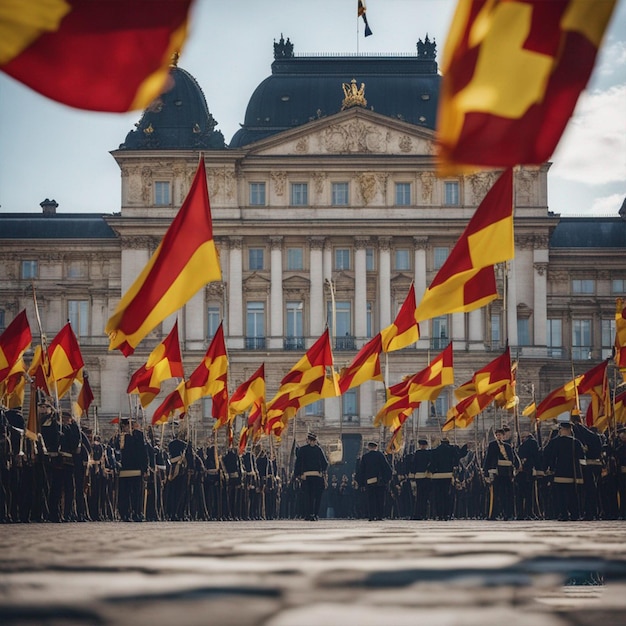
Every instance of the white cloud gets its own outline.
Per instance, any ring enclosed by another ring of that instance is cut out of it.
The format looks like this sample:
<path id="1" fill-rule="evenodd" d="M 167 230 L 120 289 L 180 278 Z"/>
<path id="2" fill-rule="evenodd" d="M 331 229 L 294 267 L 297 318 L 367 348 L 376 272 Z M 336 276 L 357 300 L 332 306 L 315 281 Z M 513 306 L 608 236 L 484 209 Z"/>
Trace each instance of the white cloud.
<path id="1" fill-rule="evenodd" d="M 598 72 L 604 76 L 610 76 L 615 74 L 626 65 L 626 42 L 622 40 L 623 41 L 612 41 L 607 44 L 600 55 L 599 60 Z"/>
<path id="2" fill-rule="evenodd" d="M 603 91 L 584 92 L 581 96 L 573 118 L 571 119 L 553 158 L 552 175 L 559 178 L 594 185 L 599 185 L 626 180 L 626 84 L 620 84 Z"/>
<path id="3" fill-rule="evenodd" d="M 620 194 L 618 193 L 603 197 L 599 197 L 594 200 L 591 210 L 591 214 L 601 215 L 608 214 L 616 216 L 626 196 L 626 191 Z"/>

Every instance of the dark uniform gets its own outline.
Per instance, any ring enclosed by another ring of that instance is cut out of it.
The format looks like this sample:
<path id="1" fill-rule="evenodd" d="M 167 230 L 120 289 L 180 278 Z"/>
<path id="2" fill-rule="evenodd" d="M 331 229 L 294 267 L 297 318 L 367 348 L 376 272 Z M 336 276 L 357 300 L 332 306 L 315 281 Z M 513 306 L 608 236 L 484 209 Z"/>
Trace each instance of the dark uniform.
<path id="1" fill-rule="evenodd" d="M 366 491 L 367 497 L 368 512 L 369 520 L 380 520 L 383 518 L 385 493 L 388 484 L 392 476 L 392 469 L 384 454 L 378 450 L 378 445 L 374 442 L 368 443 L 368 451 L 362 456 L 357 475 L 357 481 L 360 487 Z"/>
<path id="2" fill-rule="evenodd" d="M 242 511 L 242 471 L 240 458 L 234 447 L 230 447 L 222 458 L 222 463 L 226 480 L 226 503 L 229 519 L 241 519 Z"/>
<path id="3" fill-rule="evenodd" d="M 123 521 L 140 521 L 144 520 L 143 509 L 143 475 L 147 472 L 148 462 L 148 455 L 145 448 L 143 432 L 137 428 L 131 429 L 128 419 L 120 422 L 121 432 L 115 437 L 114 446 L 119 452 L 120 464 L 118 488 L 118 509 L 120 517 Z"/>
<path id="4" fill-rule="evenodd" d="M 184 520 L 185 516 L 186 492 L 187 485 L 186 464 L 186 457 L 185 453 L 187 446 L 187 442 L 177 436 L 173 440 L 169 442 L 168 447 L 169 464 L 167 482 L 165 491 L 166 509 L 167 519 L 174 521 L 179 521 Z"/>
<path id="5" fill-rule="evenodd" d="M 413 519 L 427 519 L 429 514 L 428 505 L 430 499 L 431 481 L 431 476 L 430 472 L 431 468 L 432 452 L 428 447 L 428 440 L 424 439 L 418 439 L 418 448 L 413 454 L 410 467 L 409 479 L 414 481 L 416 486 L 415 505 L 413 515 Z"/>
<path id="6" fill-rule="evenodd" d="M 297 448 L 294 470 L 294 477 L 300 477 L 303 496 L 303 515 L 305 519 L 312 521 L 318 519 L 322 495 L 325 485 L 324 475 L 328 466 L 328 461 L 323 451 L 317 444 L 317 436 L 310 432 L 307 437 L 307 445 Z"/>
<path id="7" fill-rule="evenodd" d="M 80 454 L 81 442 L 81 434 L 78 425 L 69 413 L 63 412 L 62 419 L 63 423 L 60 438 L 59 454 L 61 458 L 62 466 L 62 486 L 63 508 L 63 520 L 68 521 L 76 520 L 75 492 L 75 478 L 74 474 L 75 456 Z"/>
<path id="8" fill-rule="evenodd" d="M 617 483 L 619 503 L 619 519 L 626 519 L 626 428 L 622 426 L 618 430 L 618 439 L 615 445 L 613 455 L 615 467 L 615 472 L 617 476 Z"/>
<path id="9" fill-rule="evenodd" d="M 530 433 L 528 433 L 519 447 L 518 452 L 518 456 L 520 460 L 520 466 L 515 478 L 517 506 L 517 519 L 529 519 L 538 517 L 536 501 L 536 472 L 539 461 L 539 446 L 534 436 Z"/>
<path id="10" fill-rule="evenodd" d="M 544 450 L 544 458 L 546 469 L 553 473 L 552 484 L 556 510 L 556 516 L 559 521 L 576 520 L 580 518 L 580 511 L 578 501 L 578 491 L 582 486 L 582 474 L 580 460 L 585 458 L 582 443 L 572 436 L 572 429 L 570 423 L 561 423 L 559 430 L 559 436 L 551 439 Z"/>
<path id="11" fill-rule="evenodd" d="M 586 458 L 581 460 L 583 483 L 583 515 L 586 520 L 598 519 L 600 515 L 600 507 L 599 484 L 602 472 L 602 449 L 603 443 L 600 435 L 583 425 L 579 415 L 572 415 L 571 419 L 574 437 L 582 443 Z"/>
<path id="12" fill-rule="evenodd" d="M 504 429 L 498 429 L 494 432 L 497 438 L 489 443 L 484 460 L 483 469 L 485 476 L 491 483 L 490 490 L 492 494 L 489 510 L 489 519 L 501 518 L 507 520 L 512 519 L 514 512 L 514 491 L 513 486 L 514 470 L 519 467 L 519 461 L 510 444 L 504 440 Z"/>
<path id="13" fill-rule="evenodd" d="M 455 468 L 459 465 L 459 460 L 467 454 L 467 444 L 461 448 L 451 445 L 447 438 L 443 438 L 438 446 L 432 450 L 431 461 L 433 518 L 441 520 L 451 520 L 453 509 L 453 496 L 452 487 Z"/>

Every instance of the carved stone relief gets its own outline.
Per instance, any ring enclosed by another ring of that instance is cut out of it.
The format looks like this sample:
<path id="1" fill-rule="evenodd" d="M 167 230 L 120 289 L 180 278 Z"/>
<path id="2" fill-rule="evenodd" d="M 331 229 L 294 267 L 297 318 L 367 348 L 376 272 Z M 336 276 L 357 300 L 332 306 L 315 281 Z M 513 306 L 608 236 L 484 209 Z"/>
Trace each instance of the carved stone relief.
<path id="1" fill-rule="evenodd" d="M 273 171 L 270 174 L 274 187 L 274 191 L 275 195 L 279 196 L 283 196 L 285 192 L 286 184 L 286 172 L 282 171 L 279 172 Z"/>
<path id="2" fill-rule="evenodd" d="M 537 262 L 533 264 L 535 270 L 539 276 L 543 276 L 547 273 L 548 263 L 544 262 Z"/>
<path id="3" fill-rule="evenodd" d="M 309 152 L 309 138 L 307 137 L 302 137 L 296 142 L 295 149 L 296 152 L 301 154 L 305 154 Z"/>
<path id="4" fill-rule="evenodd" d="M 141 198 L 145 204 L 149 204 L 151 201 L 152 179 L 152 170 L 147 167 L 143 167 L 141 171 L 141 189 L 142 187 Z"/>
<path id="5" fill-rule="evenodd" d="M 435 177 L 433 173 L 429 172 L 422 172 L 417 175 L 421 182 L 422 194 L 422 199 L 425 204 L 432 204 L 432 197 Z"/>
<path id="6" fill-rule="evenodd" d="M 399 138 L 398 145 L 401 152 L 406 153 L 410 153 L 413 146 L 413 142 L 411 137 L 407 135 L 403 135 Z"/>
<path id="7" fill-rule="evenodd" d="M 374 198 L 376 194 L 376 190 L 377 178 L 375 173 L 369 172 L 358 174 L 357 178 L 358 188 L 360 192 L 364 205 L 368 205 Z"/>
<path id="8" fill-rule="evenodd" d="M 469 176 L 468 179 L 473 195 L 473 201 L 477 206 L 482 201 L 498 176 L 498 174 L 491 172 L 478 172 Z"/>
<path id="9" fill-rule="evenodd" d="M 317 194 L 322 194 L 324 189 L 324 183 L 327 177 L 324 172 L 315 172 L 312 174 L 314 185 L 314 189 Z"/>
<path id="10" fill-rule="evenodd" d="M 388 143 L 390 139 L 390 132 L 358 120 L 353 120 L 344 124 L 333 124 L 326 129 L 321 139 L 323 147 L 330 153 L 384 153 L 388 151 Z"/>

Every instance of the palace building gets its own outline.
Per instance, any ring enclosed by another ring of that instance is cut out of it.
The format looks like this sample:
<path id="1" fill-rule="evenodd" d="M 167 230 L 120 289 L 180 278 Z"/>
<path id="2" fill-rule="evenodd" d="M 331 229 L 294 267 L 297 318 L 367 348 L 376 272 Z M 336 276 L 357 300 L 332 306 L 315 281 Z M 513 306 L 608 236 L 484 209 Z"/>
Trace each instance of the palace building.
<path id="1" fill-rule="evenodd" d="M 418 41 L 416 53 L 403 56 L 298 56 L 289 40 L 274 43 L 272 70 L 251 95 L 243 123 L 228 144 L 216 127 L 200 85 L 182 68 L 172 64 L 173 87 L 154 102 L 111 155 L 120 166 L 122 206 L 114 214 L 64 214 L 53 199 L 41 202 L 42 213 L 0 213 L 0 330 L 25 307 L 36 344 L 39 338 L 32 294 L 34 284 L 43 330 L 49 341 L 69 319 L 80 343 L 102 425 L 130 409 L 126 393 L 129 378 L 174 325 L 175 315 L 153 331 L 127 360 L 119 351 L 109 352 L 104 327 L 120 299 L 148 261 L 185 198 L 202 152 L 205 159 L 215 239 L 220 255 L 222 281 L 207 285 L 177 313 L 185 371 L 189 374 L 201 360 L 219 323 L 223 320 L 229 359 L 229 388 L 231 392 L 265 362 L 268 401 L 287 372 L 330 324 L 337 371 L 352 361 L 358 350 L 379 330 L 391 324 L 413 281 L 418 302 L 499 173 L 493 171 L 440 179 L 435 173 L 434 139 L 440 78 L 434 41 Z M 514 174 L 515 259 L 496 268 L 500 298 L 482 309 L 423 321 L 418 344 L 383 356 L 386 383 L 393 384 L 420 370 L 453 340 L 456 387 L 509 346 L 516 362 L 520 407 L 546 393 L 610 356 L 615 334 L 615 298 L 626 294 L 626 221 L 620 218 L 561 217 L 558 207 L 547 207 L 549 163 L 536 167 L 520 167 Z M 344 432 L 374 436 L 372 421 L 385 399 L 384 383 L 370 381 L 340 396 L 304 407 L 295 420 L 299 436 L 312 427 L 329 440 Z M 418 432 L 436 437 L 455 396 L 450 386 L 431 407 L 423 403 L 407 424 L 407 440 Z M 190 418 L 197 435 L 204 437 L 213 427 L 209 399 L 192 406 Z M 490 410 L 489 417 L 478 422 L 481 429 L 513 418 Z M 148 418 L 177 381 L 168 381 L 147 411 Z"/>

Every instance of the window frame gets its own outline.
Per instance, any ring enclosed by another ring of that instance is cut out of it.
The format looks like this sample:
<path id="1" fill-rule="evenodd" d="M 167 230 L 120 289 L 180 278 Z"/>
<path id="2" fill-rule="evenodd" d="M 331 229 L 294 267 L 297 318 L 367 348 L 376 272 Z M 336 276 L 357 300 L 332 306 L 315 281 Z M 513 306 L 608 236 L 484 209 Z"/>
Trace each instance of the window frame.
<path id="1" fill-rule="evenodd" d="M 349 201 L 350 193 L 349 182 L 341 181 L 331 182 L 331 206 L 349 206 Z"/>
<path id="2" fill-rule="evenodd" d="M 395 206 L 411 206 L 411 195 L 412 187 L 410 182 L 395 182 Z"/>
<path id="3" fill-rule="evenodd" d="M 291 206 L 309 206 L 308 195 L 308 183 L 304 182 L 293 182 L 290 186 L 290 196 Z"/>
<path id="4" fill-rule="evenodd" d="M 249 206 L 267 206 L 266 193 L 266 183 L 262 181 L 249 182 Z"/>
<path id="5" fill-rule="evenodd" d="M 154 201 L 154 206 L 172 206 L 172 190 L 171 181 L 167 180 L 155 180 L 153 185 Z M 165 201 L 164 194 L 164 190 L 168 191 L 167 192 L 167 201 Z"/>

